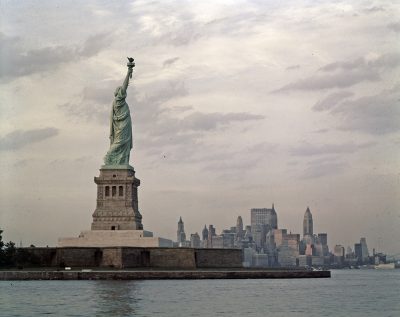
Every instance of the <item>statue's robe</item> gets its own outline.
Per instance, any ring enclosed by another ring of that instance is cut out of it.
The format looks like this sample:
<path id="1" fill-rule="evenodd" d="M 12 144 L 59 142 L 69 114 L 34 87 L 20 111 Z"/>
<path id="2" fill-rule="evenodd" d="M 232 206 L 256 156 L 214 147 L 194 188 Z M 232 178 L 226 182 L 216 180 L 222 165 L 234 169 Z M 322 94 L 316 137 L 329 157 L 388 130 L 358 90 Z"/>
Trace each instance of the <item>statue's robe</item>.
<path id="1" fill-rule="evenodd" d="M 110 117 L 110 147 L 104 159 L 105 165 L 124 165 L 129 164 L 130 151 L 132 147 L 132 126 L 130 112 L 128 105 L 125 100 L 127 95 L 125 87 L 119 87 L 115 95 L 115 99 L 114 99 Z"/>

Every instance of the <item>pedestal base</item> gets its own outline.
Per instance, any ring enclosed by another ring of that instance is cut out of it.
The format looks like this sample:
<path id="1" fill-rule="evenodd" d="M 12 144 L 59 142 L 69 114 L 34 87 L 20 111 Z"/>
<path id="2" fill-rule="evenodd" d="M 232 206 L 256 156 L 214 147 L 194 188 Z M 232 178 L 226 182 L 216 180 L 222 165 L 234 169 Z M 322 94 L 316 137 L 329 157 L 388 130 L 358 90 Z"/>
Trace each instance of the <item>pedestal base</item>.
<path id="1" fill-rule="evenodd" d="M 102 166 L 99 177 L 95 177 L 94 180 L 97 185 L 97 199 L 96 208 L 93 214 L 93 221 L 91 226 L 91 230 L 143 230 L 142 217 L 139 211 L 138 202 L 138 187 L 140 184 L 140 179 L 136 178 L 134 169 L 129 165 L 120 165 L 116 166 Z"/>
<path id="2" fill-rule="evenodd" d="M 145 230 L 93 230 L 89 231 L 82 231 L 78 238 L 59 238 L 58 243 L 58 247 L 173 247 L 173 243 L 172 240 L 157 237 L 153 237 L 153 233 Z"/>

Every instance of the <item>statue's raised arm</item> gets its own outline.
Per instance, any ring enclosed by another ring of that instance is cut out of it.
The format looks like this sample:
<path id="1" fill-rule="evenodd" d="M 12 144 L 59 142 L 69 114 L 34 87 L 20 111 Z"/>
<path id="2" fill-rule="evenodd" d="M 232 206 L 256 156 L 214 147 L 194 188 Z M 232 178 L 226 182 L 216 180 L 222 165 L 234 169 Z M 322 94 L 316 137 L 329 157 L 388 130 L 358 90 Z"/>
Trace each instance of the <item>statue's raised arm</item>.
<path id="1" fill-rule="evenodd" d="M 124 94 L 126 94 L 127 88 L 129 84 L 129 79 L 132 78 L 133 67 L 135 67 L 134 59 L 129 57 L 128 58 L 128 65 L 127 63 L 128 69 L 127 74 L 123 83 L 122 88 Z"/>

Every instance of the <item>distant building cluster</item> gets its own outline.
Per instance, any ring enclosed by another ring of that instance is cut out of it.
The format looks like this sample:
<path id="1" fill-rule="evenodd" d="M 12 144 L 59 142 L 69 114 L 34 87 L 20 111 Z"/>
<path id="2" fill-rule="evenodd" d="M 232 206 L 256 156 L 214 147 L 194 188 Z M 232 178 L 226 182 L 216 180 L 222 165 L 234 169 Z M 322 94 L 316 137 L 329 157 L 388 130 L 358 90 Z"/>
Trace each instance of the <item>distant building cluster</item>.
<path id="1" fill-rule="evenodd" d="M 366 239 L 362 238 L 354 246 L 354 251 L 349 246 L 346 253 L 344 246 L 336 245 L 331 251 L 328 246 L 328 237 L 327 233 L 314 234 L 313 215 L 307 206 L 303 219 L 303 235 L 291 232 L 286 229 L 278 228 L 278 219 L 274 204 L 269 208 L 251 208 L 250 213 L 251 224 L 244 226 L 242 217 L 238 216 L 236 225 L 224 230 L 218 235 L 215 228 L 212 224 L 204 226 L 200 236 L 197 232 L 190 235 L 190 240 L 186 239 L 183 220 L 180 216 L 178 223 L 176 247 L 207 248 L 238 248 L 243 250 L 244 266 L 249 267 L 338 267 L 386 263 L 385 255 L 373 252 L 372 258 L 369 254 Z"/>

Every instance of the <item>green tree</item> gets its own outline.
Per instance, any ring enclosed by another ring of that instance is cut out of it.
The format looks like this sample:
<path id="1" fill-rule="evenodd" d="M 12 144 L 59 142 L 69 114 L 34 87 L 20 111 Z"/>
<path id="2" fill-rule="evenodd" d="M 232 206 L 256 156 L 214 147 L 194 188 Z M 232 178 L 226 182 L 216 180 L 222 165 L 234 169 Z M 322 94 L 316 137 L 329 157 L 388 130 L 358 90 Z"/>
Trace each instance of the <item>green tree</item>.
<path id="1" fill-rule="evenodd" d="M 0 229 L 0 267 L 4 267 L 15 266 L 16 254 L 17 248 L 16 250 L 15 245 L 16 244 L 11 241 L 5 244 L 4 243 L 2 239 L 2 236 L 3 230 Z"/>
<path id="2" fill-rule="evenodd" d="M 6 265 L 9 266 L 13 266 L 15 265 L 16 251 L 15 243 L 11 241 L 9 241 L 9 242 L 5 244 L 5 255 Z"/>
<path id="3" fill-rule="evenodd" d="M 3 230 L 0 229 L 0 267 L 4 265 L 5 261 L 4 252 L 4 242 L 2 240 L 2 236 Z"/>

